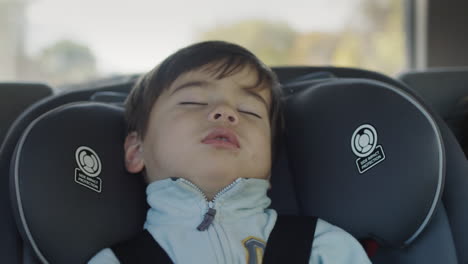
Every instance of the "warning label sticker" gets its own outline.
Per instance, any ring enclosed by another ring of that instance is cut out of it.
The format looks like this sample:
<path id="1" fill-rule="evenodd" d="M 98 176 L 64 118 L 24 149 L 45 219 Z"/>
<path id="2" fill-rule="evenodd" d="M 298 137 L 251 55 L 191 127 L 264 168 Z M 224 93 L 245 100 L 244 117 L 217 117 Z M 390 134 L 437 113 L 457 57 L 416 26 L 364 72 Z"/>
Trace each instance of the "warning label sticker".
<path id="1" fill-rule="evenodd" d="M 102 182 L 100 178 L 96 177 L 91 177 L 83 173 L 80 169 L 76 168 L 75 169 L 75 182 L 88 188 L 99 193 L 101 192 Z"/>
<path id="2" fill-rule="evenodd" d="M 369 156 L 357 159 L 356 162 L 358 169 L 361 174 L 373 167 L 384 160 L 385 159 L 385 155 L 382 146 L 378 145 L 375 149 Z"/>
<path id="3" fill-rule="evenodd" d="M 75 168 L 75 176 L 74 178 L 75 182 L 92 190 L 100 193 L 102 189 L 102 180 L 98 177 L 101 173 L 102 165 L 98 155 L 94 150 L 86 146 L 80 146 L 75 152 L 75 156 L 78 167 L 79 168 Z"/>

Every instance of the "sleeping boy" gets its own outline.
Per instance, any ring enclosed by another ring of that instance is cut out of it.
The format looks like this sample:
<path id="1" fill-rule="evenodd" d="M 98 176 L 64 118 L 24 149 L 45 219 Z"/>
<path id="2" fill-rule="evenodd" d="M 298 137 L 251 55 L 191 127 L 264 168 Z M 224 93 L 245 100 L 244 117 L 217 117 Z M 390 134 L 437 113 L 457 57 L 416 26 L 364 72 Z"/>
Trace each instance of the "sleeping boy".
<path id="1" fill-rule="evenodd" d="M 174 53 L 140 79 L 133 88 L 125 104 L 128 133 L 124 144 L 126 169 L 131 173 L 141 173 L 147 183 L 146 193 L 149 209 L 144 227 L 146 238 L 137 241 L 136 250 L 121 250 L 121 246 L 103 249 L 88 262 L 90 263 L 157 263 L 154 252 L 159 249 L 164 257 L 174 263 L 261 263 L 268 248 L 269 236 L 275 226 L 277 215 L 274 209 L 269 209 L 270 201 L 267 195 L 275 139 L 281 126 L 281 90 L 275 74 L 248 50 L 235 44 L 219 41 L 208 41 L 191 45 Z M 322 220 L 317 219 L 310 252 L 306 254 L 310 263 L 371 263 L 360 244 L 350 235 L 341 229 Z"/>

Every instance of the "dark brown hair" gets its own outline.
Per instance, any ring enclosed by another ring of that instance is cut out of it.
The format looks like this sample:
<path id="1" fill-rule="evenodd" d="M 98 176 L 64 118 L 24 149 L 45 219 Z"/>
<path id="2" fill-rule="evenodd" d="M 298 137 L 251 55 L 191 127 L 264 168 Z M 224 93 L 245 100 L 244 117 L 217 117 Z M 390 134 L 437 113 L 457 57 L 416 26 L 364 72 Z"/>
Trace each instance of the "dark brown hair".
<path id="1" fill-rule="evenodd" d="M 168 57 L 151 71 L 140 77 L 130 93 L 125 103 L 125 116 L 127 123 L 127 132 L 131 132 L 136 131 L 142 140 L 145 137 L 151 110 L 154 104 L 163 91 L 169 88 L 174 81 L 182 74 L 206 66 L 214 74 L 217 79 L 221 79 L 235 74 L 245 67 L 251 67 L 257 71 L 257 82 L 255 87 L 270 87 L 271 95 L 271 102 L 269 115 L 272 132 L 272 149 L 274 149 L 274 143 L 275 137 L 282 128 L 281 105 L 281 93 L 280 86 L 275 73 L 258 59 L 256 56 L 246 49 L 238 45 L 221 41 L 207 41 L 194 44 L 179 50 Z"/>

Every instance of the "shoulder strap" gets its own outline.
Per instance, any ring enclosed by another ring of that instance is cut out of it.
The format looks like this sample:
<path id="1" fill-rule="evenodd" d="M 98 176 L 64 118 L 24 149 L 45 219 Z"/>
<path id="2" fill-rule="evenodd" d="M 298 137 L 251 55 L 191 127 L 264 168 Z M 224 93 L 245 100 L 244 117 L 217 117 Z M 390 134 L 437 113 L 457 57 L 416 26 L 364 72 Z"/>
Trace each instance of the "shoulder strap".
<path id="1" fill-rule="evenodd" d="M 316 217 L 308 216 L 279 215 L 274 227 L 269 237 L 262 262 L 266 264 L 285 263 L 301 263 L 308 264 L 312 247 L 317 219 Z M 167 254 L 154 239 L 148 231 L 144 230 L 132 239 L 117 244 L 111 247 L 121 264 L 137 264 L 150 263 L 156 260 L 158 264 L 170 264 L 172 262 Z"/>
<path id="2" fill-rule="evenodd" d="M 307 216 L 279 215 L 275 225 L 268 239 L 263 259 L 263 263 L 267 264 L 284 263 L 302 263 L 306 264 L 309 263 L 317 219 L 317 217 Z"/>
<path id="3" fill-rule="evenodd" d="M 173 263 L 165 251 L 161 247 L 154 239 L 150 233 L 146 230 L 144 230 L 135 237 L 131 239 L 117 244 L 111 247 L 112 250 L 119 260 L 121 264 L 142 264 L 147 263 L 168 264 Z"/>

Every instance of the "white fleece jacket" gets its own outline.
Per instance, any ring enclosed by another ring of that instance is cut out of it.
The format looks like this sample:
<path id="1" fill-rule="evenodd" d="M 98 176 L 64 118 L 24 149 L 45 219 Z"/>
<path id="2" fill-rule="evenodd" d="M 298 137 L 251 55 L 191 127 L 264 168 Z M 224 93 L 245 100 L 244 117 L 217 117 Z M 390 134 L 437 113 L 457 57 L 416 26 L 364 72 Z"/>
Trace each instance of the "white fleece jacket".
<path id="1" fill-rule="evenodd" d="M 192 183 L 184 179 L 167 179 L 151 183 L 147 188 L 147 200 L 150 206 L 144 227 L 167 253 L 174 263 L 233 264 L 242 263 L 255 264 L 261 261 L 265 243 L 276 222 L 277 214 L 273 209 L 267 209 L 270 204 L 270 200 L 266 194 L 269 184 L 267 180 L 255 179 L 238 179 L 219 193 L 211 203 L 207 201 L 204 194 Z M 360 244 L 350 235 L 341 229 L 322 220 L 318 219 L 309 263 L 320 264 L 330 263 L 338 264 L 371 263 Z M 120 263 L 110 248 L 102 250 L 87 263 L 94 264 L 115 264 Z M 217 211 L 212 222 L 208 221 L 207 229 L 201 232 L 197 229 L 210 207 Z"/>

